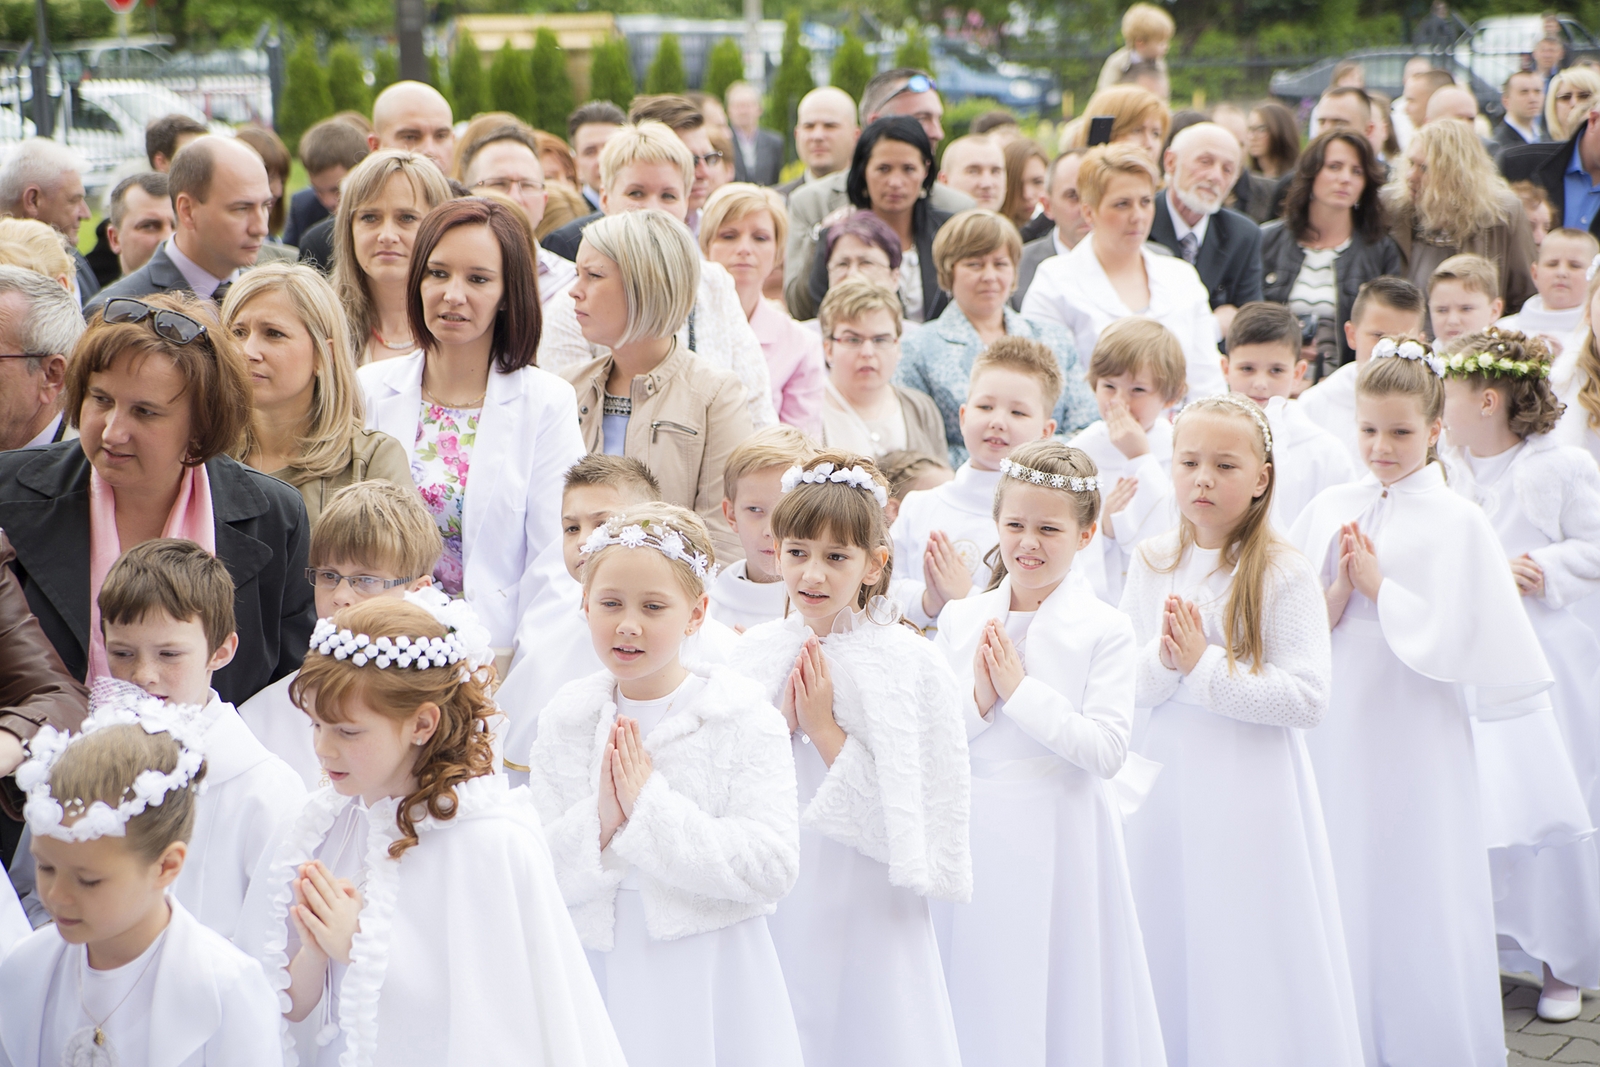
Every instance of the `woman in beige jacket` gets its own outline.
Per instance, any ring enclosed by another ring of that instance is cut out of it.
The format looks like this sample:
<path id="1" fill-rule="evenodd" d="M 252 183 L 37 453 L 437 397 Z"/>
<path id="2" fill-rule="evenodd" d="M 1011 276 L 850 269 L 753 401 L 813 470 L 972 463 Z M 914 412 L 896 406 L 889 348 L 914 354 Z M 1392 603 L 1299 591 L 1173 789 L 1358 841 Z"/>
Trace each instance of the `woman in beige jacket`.
<path id="1" fill-rule="evenodd" d="M 609 348 L 610 353 L 566 373 L 576 392 L 581 432 L 589 451 L 628 456 L 644 463 L 659 480 L 665 501 L 694 510 L 708 523 L 720 563 L 743 558 L 739 543 L 722 514 L 723 470 L 731 450 L 753 432 L 744 385 L 732 373 L 719 370 L 680 345 L 676 337 L 695 304 L 700 272 L 699 253 L 686 226 L 663 211 L 653 209 L 608 216 L 587 226 L 577 256 L 578 277 L 569 291 L 586 342 Z"/>

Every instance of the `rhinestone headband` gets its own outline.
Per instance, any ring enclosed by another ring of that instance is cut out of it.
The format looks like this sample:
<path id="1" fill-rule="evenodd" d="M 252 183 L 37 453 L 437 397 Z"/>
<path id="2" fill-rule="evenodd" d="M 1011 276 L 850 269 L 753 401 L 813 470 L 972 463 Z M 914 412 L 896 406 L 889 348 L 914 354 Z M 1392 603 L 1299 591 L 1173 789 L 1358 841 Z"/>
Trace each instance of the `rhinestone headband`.
<path id="1" fill-rule="evenodd" d="M 886 489 L 863 468 L 859 464 L 849 468 L 837 468 L 831 462 L 822 462 L 808 471 L 798 465 L 790 467 L 783 475 L 781 481 L 781 489 L 785 494 L 803 484 L 845 484 L 870 493 L 881 507 L 886 507 L 888 498 Z"/>
<path id="2" fill-rule="evenodd" d="M 1262 435 L 1266 452 L 1270 455 L 1273 447 L 1272 431 L 1266 414 L 1258 404 L 1241 394 L 1232 392 L 1217 394 L 1203 398 L 1203 405 L 1219 405 L 1236 409 L 1239 413 L 1246 414 L 1254 421 Z M 1197 402 L 1184 408 L 1183 414 L 1202 402 Z"/>
<path id="3" fill-rule="evenodd" d="M 203 731 L 197 708 L 167 704 L 132 685 L 107 681 L 96 685 L 91 715 L 83 721 L 81 732 L 76 736 L 45 725 L 28 744 L 30 758 L 19 767 L 14 778 L 26 797 L 25 818 L 31 834 L 68 842 L 83 842 L 108 836 L 125 837 L 128 821 L 164 801 L 168 794 L 187 788 L 205 761 L 198 742 Z M 73 742 L 100 729 L 120 725 L 137 725 L 150 735 L 166 733 L 177 742 L 181 750 L 176 766 L 168 774 L 152 768 L 140 772 L 115 808 L 100 799 L 87 804 L 81 797 L 58 802 L 50 790 L 50 770 Z"/>
<path id="4" fill-rule="evenodd" d="M 1443 377 L 1445 372 L 1445 362 L 1422 342 L 1410 339 L 1398 342 L 1387 337 L 1380 340 L 1375 346 L 1372 352 L 1372 358 L 1397 358 L 1420 361 L 1426 365 L 1436 376 Z"/>
<path id="5" fill-rule="evenodd" d="M 595 529 L 580 550 L 583 555 L 590 556 L 608 546 L 619 545 L 629 548 L 653 548 L 671 560 L 687 563 L 697 578 L 706 581 L 715 576 L 716 569 L 706 554 L 690 550 L 688 543 L 680 532 L 667 526 L 648 521 L 622 526 L 620 520 L 613 518 Z"/>
<path id="6" fill-rule="evenodd" d="M 330 619 L 318 619 L 310 639 L 310 651 L 361 667 L 370 664 L 380 669 L 392 667 L 423 670 L 465 663 L 468 669 L 475 669 L 493 661 L 488 630 L 478 622 L 476 614 L 466 601 L 453 599 L 438 589 L 431 586 L 405 594 L 404 600 L 426 610 L 448 629 L 445 637 L 371 636 L 339 627 Z"/>
<path id="7" fill-rule="evenodd" d="M 1024 466 L 1004 458 L 1000 464 L 1001 474 L 1021 481 L 1076 493 L 1094 492 L 1100 490 L 1100 479 L 1096 476 L 1080 477 L 1049 473 Z"/>

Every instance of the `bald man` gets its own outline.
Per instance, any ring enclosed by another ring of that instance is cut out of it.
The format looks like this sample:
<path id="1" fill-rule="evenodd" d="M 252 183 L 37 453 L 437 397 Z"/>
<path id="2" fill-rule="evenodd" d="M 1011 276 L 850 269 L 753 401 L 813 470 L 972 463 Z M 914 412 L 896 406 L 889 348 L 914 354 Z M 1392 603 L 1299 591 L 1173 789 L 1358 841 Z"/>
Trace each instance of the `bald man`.
<path id="1" fill-rule="evenodd" d="M 848 168 L 860 133 L 855 104 L 849 94 L 835 87 L 828 86 L 814 89 L 802 98 L 797 110 L 797 122 L 794 133 L 796 146 L 806 169 L 796 179 L 776 187 L 778 192 L 786 198 L 801 186 Z"/>
<path id="2" fill-rule="evenodd" d="M 937 180 L 971 197 L 977 207 L 998 212 L 1005 195 L 1005 163 L 1001 146 L 994 138 L 986 135 L 968 135 L 952 141 L 945 150 Z"/>
<path id="3" fill-rule="evenodd" d="M 274 203 L 262 157 L 243 142 L 230 137 L 207 135 L 193 141 L 177 152 L 167 177 L 177 228 L 142 267 L 104 289 L 84 308 L 86 317 L 112 297 L 142 297 L 152 293 L 184 290 L 219 301 L 241 270 L 254 264 L 268 232 L 268 218 Z"/>
<path id="4" fill-rule="evenodd" d="M 1449 85 L 1436 90 L 1427 100 L 1424 125 L 1440 119 L 1453 119 L 1466 122 L 1470 125 L 1474 124 L 1478 114 L 1478 103 L 1473 93 L 1457 85 Z"/>
<path id="5" fill-rule="evenodd" d="M 1218 338 L 1224 336 L 1238 306 L 1262 299 L 1261 228 L 1247 216 L 1222 206 L 1238 178 L 1241 160 L 1237 139 L 1223 127 L 1206 121 L 1180 130 L 1165 153 L 1162 165 L 1169 179 L 1167 188 L 1158 197 L 1150 238 L 1194 266 L 1206 288 L 1218 325 Z"/>

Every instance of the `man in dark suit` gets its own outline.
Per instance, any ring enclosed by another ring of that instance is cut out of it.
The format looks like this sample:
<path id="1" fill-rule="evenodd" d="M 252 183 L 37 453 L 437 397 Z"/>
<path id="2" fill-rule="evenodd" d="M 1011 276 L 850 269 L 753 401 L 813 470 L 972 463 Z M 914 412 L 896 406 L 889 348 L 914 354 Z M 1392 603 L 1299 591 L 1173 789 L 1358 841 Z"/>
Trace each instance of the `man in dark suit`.
<path id="1" fill-rule="evenodd" d="M 1491 139 L 1497 151 L 1549 141 L 1541 119 L 1544 101 L 1543 79 L 1534 71 L 1517 71 L 1507 78 L 1502 89 L 1502 103 L 1504 110 L 1504 119 L 1495 129 Z"/>
<path id="2" fill-rule="evenodd" d="M 1041 263 L 1052 257 L 1069 253 L 1088 232 L 1088 225 L 1084 219 L 1077 186 L 1077 178 L 1086 148 L 1066 148 L 1051 164 L 1047 172 L 1047 190 L 1042 214 L 1053 223 L 1048 233 L 1025 244 L 1017 271 L 1017 285 L 1010 302 L 1013 309 L 1020 311 L 1023 299 Z"/>
<path id="3" fill-rule="evenodd" d="M 140 297 L 157 292 L 187 290 L 206 298 L 218 298 L 243 269 L 254 264 L 267 233 L 267 222 L 273 200 L 262 158 L 245 144 L 230 137 L 205 136 L 180 149 L 168 176 L 176 217 L 176 231 L 142 267 L 106 288 L 85 310 L 86 318 L 112 297 Z"/>
<path id="4" fill-rule="evenodd" d="M 783 165 L 786 147 L 782 135 L 759 127 L 762 110 L 761 93 L 752 85 L 743 81 L 731 84 L 725 93 L 728 115 L 733 132 L 735 180 L 769 186 L 778 185 Z"/>
<path id="5" fill-rule="evenodd" d="M 1588 231 L 1600 237 L 1600 103 L 1596 104 L 1570 139 L 1560 143 L 1531 144 L 1507 149 L 1500 154 L 1498 162 L 1501 173 L 1508 182 L 1527 180 L 1544 189 L 1552 205 L 1552 228 L 1564 227 Z"/>
<path id="6" fill-rule="evenodd" d="M 1164 155 L 1164 168 L 1169 178 L 1167 188 L 1157 196 L 1151 239 L 1194 266 L 1207 290 L 1223 336 L 1238 306 L 1262 299 L 1261 230 L 1249 217 L 1221 206 L 1237 180 L 1240 163 L 1239 144 L 1232 134 L 1222 127 L 1206 121 L 1184 129 L 1174 139 Z"/>
<path id="7" fill-rule="evenodd" d="M 333 118 L 319 122 L 306 131 L 299 142 L 299 154 L 308 177 L 309 187 L 295 194 L 291 199 L 283 240 L 286 244 L 297 246 L 308 229 L 337 210 L 340 186 L 345 176 L 371 152 L 365 132 L 345 119 Z"/>
<path id="8" fill-rule="evenodd" d="M 77 247 L 80 225 L 91 216 L 77 155 L 63 145 L 50 139 L 34 138 L 20 143 L 13 148 L 0 168 L 0 212 L 19 218 L 36 220 L 51 226 L 65 238 L 74 261 L 76 294 L 80 306 L 99 293 L 99 283 L 94 271 Z"/>

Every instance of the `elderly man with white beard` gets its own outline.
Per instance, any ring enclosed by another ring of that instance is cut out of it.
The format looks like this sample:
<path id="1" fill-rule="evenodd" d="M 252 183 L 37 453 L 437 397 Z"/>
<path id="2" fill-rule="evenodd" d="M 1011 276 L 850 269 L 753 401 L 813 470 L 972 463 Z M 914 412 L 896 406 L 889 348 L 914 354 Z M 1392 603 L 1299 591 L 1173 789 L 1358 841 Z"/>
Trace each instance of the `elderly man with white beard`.
<path id="1" fill-rule="evenodd" d="M 1226 128 L 1208 122 L 1186 127 L 1174 137 L 1164 156 L 1163 166 L 1168 178 L 1167 188 L 1157 198 L 1150 238 L 1194 266 L 1207 290 L 1217 322 L 1217 338 L 1225 337 L 1237 307 L 1262 298 L 1261 229 L 1250 217 L 1222 206 L 1240 173 L 1241 155 L 1239 143 Z"/>

